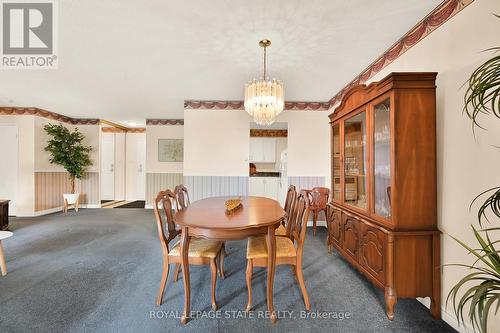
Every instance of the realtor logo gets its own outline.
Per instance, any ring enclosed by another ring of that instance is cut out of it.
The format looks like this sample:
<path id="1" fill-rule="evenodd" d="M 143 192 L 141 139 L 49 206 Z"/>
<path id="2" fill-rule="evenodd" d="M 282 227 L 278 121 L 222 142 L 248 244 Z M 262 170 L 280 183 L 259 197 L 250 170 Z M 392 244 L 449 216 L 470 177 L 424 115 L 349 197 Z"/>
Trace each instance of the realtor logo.
<path id="1" fill-rule="evenodd" d="M 2 22 L 1 29 L 2 43 L 0 68 L 5 69 L 44 69 L 57 67 L 56 42 L 56 34 L 57 30 L 56 21 L 56 3 L 50 0 L 42 1 L 24 1 L 22 0 L 14 1 L 0 0 Z"/>

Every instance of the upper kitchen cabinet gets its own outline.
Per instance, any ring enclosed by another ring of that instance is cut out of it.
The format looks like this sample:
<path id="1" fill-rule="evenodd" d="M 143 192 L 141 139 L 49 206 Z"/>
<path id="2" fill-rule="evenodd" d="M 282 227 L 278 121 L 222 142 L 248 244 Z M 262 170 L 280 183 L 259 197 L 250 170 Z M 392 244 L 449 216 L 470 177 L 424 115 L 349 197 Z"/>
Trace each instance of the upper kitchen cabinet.
<path id="1" fill-rule="evenodd" d="M 255 138 L 250 138 L 250 162 L 259 163 L 276 163 L 276 138 L 265 138 L 257 137 Z"/>

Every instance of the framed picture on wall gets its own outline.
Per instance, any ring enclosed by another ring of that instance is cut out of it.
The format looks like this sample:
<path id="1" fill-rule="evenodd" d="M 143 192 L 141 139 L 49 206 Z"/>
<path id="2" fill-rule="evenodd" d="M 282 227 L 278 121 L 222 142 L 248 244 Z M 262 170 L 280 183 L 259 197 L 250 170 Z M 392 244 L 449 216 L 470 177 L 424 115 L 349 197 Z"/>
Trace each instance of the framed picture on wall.
<path id="1" fill-rule="evenodd" d="M 183 162 L 183 139 L 158 139 L 158 162 Z"/>

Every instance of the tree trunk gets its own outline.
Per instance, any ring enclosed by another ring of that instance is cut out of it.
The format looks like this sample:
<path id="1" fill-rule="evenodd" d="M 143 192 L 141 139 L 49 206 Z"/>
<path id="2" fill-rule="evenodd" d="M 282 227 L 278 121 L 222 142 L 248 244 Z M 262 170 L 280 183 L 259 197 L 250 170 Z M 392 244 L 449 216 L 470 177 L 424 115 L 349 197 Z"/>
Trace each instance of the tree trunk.
<path id="1" fill-rule="evenodd" d="M 75 192 L 75 176 L 70 175 L 72 176 L 70 176 L 71 186 L 71 194 L 74 194 Z"/>

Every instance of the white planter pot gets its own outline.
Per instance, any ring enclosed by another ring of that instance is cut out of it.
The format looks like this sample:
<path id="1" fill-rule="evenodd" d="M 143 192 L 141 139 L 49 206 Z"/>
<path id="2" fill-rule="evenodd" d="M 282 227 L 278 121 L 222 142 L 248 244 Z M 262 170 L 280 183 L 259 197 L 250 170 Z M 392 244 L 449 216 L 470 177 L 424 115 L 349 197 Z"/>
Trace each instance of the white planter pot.
<path id="1" fill-rule="evenodd" d="M 63 199 L 66 200 L 69 205 L 74 204 L 76 203 L 80 195 L 79 193 L 74 193 L 76 194 L 63 194 Z"/>

